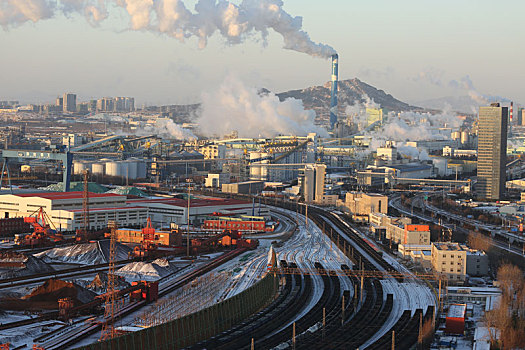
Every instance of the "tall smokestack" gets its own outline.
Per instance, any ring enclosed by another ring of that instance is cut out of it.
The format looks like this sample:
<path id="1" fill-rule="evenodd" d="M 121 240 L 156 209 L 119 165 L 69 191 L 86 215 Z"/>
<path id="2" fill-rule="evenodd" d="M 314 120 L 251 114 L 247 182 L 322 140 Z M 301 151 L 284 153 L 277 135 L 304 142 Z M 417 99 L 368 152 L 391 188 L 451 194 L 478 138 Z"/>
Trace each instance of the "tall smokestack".
<path id="1" fill-rule="evenodd" d="M 510 122 L 512 125 L 513 119 L 513 102 L 511 102 L 510 105 Z"/>
<path id="2" fill-rule="evenodd" d="M 330 125 L 332 129 L 337 121 L 337 101 L 338 79 L 338 54 L 335 54 L 331 56 L 332 60 L 331 93 L 330 116 Z"/>

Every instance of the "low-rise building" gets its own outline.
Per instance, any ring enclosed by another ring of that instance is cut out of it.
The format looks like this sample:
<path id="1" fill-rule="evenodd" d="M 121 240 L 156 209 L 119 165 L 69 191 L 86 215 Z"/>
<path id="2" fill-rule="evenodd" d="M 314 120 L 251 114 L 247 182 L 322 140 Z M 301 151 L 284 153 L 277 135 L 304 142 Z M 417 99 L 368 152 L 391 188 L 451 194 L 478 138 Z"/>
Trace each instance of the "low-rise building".
<path id="1" fill-rule="evenodd" d="M 386 214 L 388 210 L 388 198 L 387 196 L 374 193 L 352 192 L 347 192 L 345 196 L 345 200 L 343 204 L 346 209 L 353 215 L 365 215 L 367 216 L 372 213 L 382 213 Z"/>
<path id="2" fill-rule="evenodd" d="M 491 310 L 494 306 L 501 296 L 501 290 L 496 287 L 487 286 L 479 287 L 468 287 L 448 286 L 446 294 L 448 303 L 457 303 L 476 304 L 480 304 L 486 310 Z"/>
<path id="3" fill-rule="evenodd" d="M 432 266 L 435 271 L 442 274 L 451 281 L 464 282 L 468 274 L 469 276 L 485 276 L 488 272 L 488 257 L 484 252 L 471 249 L 465 245 L 457 243 L 445 242 L 432 243 Z"/>
<path id="4" fill-rule="evenodd" d="M 226 154 L 226 145 L 213 144 L 211 145 L 207 145 L 199 148 L 199 152 L 203 154 L 205 159 L 220 159 L 225 158 Z"/>
<path id="5" fill-rule="evenodd" d="M 264 181 L 245 181 L 247 182 L 242 182 L 226 184 L 221 185 L 222 192 L 228 193 L 241 194 L 258 194 L 264 190 Z"/>
<path id="6" fill-rule="evenodd" d="M 431 259 L 431 244 L 426 245 L 412 244 L 398 244 L 398 252 L 400 256 L 406 259 L 409 259 L 415 263 L 419 264 L 425 268 L 432 268 Z"/>
<path id="7" fill-rule="evenodd" d="M 136 199 L 127 201 L 129 205 L 138 206 L 146 208 L 153 224 L 157 227 L 164 227 L 174 223 L 178 225 L 187 225 L 189 216 L 190 224 L 197 225 L 201 225 L 208 216 L 217 213 L 221 213 L 235 215 L 254 215 L 265 217 L 270 217 L 268 209 L 266 206 L 236 199 L 230 199 L 203 197 L 191 198 L 189 204 L 187 199 L 175 198 Z M 189 205 L 189 215 L 188 213 L 188 203 Z"/>
<path id="8" fill-rule="evenodd" d="M 13 194 L 0 195 L 0 212 L 3 217 L 26 217 L 32 215 L 41 208 L 45 211 L 51 221 L 51 225 L 60 231 L 74 231 L 83 227 L 83 192 L 48 192 Z M 108 220 L 114 220 L 124 226 L 140 226 L 147 220 L 147 209 L 139 206 L 127 205 L 127 196 L 109 193 L 97 193 L 89 192 L 89 229 L 101 229 L 107 226 Z"/>
<path id="9" fill-rule="evenodd" d="M 182 245 L 182 233 L 178 230 L 173 230 L 171 231 L 156 231 L 152 243 L 156 245 L 171 246 L 178 246 Z M 131 229 L 127 228 L 123 228 L 116 231 L 117 241 L 125 243 L 133 243 L 142 244 L 144 235 L 142 230 Z"/>
<path id="10" fill-rule="evenodd" d="M 403 218 L 391 217 L 382 213 L 371 213 L 369 216 L 369 221 L 373 227 L 384 227 L 386 231 L 385 234 L 386 238 L 394 243 L 403 244 L 430 245 L 430 229 L 428 225 L 424 225 L 412 224 L 411 219 L 409 218 Z"/>
<path id="11" fill-rule="evenodd" d="M 205 187 L 221 188 L 222 184 L 226 184 L 230 183 L 230 178 L 231 178 L 229 173 L 209 173 L 206 178 L 205 181 Z"/>

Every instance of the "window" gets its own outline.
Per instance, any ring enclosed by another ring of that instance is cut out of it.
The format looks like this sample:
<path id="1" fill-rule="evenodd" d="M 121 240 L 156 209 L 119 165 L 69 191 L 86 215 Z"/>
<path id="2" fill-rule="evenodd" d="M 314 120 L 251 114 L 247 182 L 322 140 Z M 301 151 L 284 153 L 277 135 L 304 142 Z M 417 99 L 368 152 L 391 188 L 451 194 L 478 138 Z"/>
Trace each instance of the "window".
<path id="1" fill-rule="evenodd" d="M 451 268 L 450 271 L 451 272 L 455 271 Z"/>

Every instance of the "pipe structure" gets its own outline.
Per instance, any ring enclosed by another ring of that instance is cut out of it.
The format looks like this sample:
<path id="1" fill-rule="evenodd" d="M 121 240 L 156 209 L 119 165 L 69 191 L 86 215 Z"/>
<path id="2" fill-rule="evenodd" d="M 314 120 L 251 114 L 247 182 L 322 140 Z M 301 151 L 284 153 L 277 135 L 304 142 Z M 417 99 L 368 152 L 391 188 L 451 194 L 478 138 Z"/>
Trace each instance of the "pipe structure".
<path id="1" fill-rule="evenodd" d="M 337 102 L 338 80 L 338 54 L 335 54 L 331 56 L 332 60 L 331 93 L 330 114 L 330 125 L 332 129 L 337 121 Z"/>

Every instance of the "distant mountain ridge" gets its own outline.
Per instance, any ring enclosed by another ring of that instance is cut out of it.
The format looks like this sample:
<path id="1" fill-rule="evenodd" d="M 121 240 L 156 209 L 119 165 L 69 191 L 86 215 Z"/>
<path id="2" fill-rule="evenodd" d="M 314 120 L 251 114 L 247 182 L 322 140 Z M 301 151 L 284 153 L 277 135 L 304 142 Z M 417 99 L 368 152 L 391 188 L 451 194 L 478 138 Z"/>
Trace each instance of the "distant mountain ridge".
<path id="1" fill-rule="evenodd" d="M 356 104 L 366 104 L 368 98 L 376 104 L 389 111 L 400 112 L 414 110 L 422 110 L 422 108 L 414 106 L 399 100 L 382 90 L 363 82 L 357 78 L 352 79 L 340 80 L 338 86 L 338 114 L 344 116 L 346 107 Z M 329 114 L 331 87 L 331 83 L 328 82 L 323 85 L 313 86 L 302 89 L 286 91 L 276 94 L 281 101 L 290 98 L 298 99 L 302 101 L 305 109 L 315 111 L 317 120 L 327 122 Z M 190 122 L 196 118 L 200 104 L 194 104 L 190 105 L 173 105 L 149 108 L 150 111 L 156 110 L 172 117 L 179 123 Z M 262 88 L 259 93 L 263 94 L 272 93 L 268 89 Z"/>
<path id="2" fill-rule="evenodd" d="M 412 110 L 420 110 L 421 108 L 410 105 L 397 99 L 383 91 L 363 82 L 357 78 L 352 79 L 340 80 L 338 86 L 338 99 L 339 113 L 344 112 L 346 106 L 354 105 L 358 102 L 362 104 L 367 103 L 367 96 L 377 104 L 390 111 L 394 111 L 398 112 Z M 330 103 L 331 83 L 329 82 L 321 86 L 314 86 L 299 90 L 293 90 L 276 94 L 282 101 L 288 98 L 294 98 L 302 100 L 306 109 L 312 109 L 318 112 L 321 108 L 323 113 L 328 113 Z"/>

